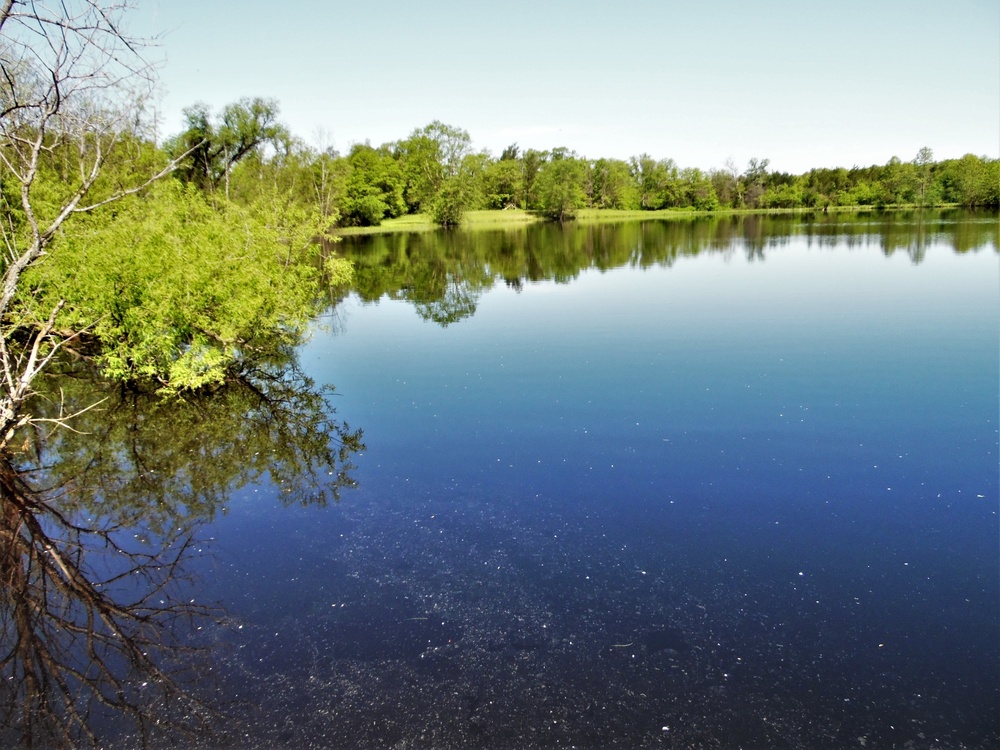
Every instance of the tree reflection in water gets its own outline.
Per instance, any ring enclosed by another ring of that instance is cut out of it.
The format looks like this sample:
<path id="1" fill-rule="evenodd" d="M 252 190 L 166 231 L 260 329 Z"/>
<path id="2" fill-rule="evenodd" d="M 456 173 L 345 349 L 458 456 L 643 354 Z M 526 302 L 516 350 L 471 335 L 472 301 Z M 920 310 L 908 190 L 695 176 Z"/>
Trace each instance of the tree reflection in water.
<path id="1" fill-rule="evenodd" d="M 961 253 L 987 247 L 998 250 L 994 219 L 988 212 L 950 209 L 937 211 L 850 212 L 703 216 L 679 216 L 669 220 L 543 223 L 504 229 L 479 229 L 345 237 L 337 249 L 355 264 L 353 291 L 363 301 L 374 302 L 384 298 L 408 300 L 422 318 L 446 326 L 475 315 L 480 296 L 500 282 L 519 291 L 527 282 L 546 280 L 567 284 L 589 268 L 605 271 L 626 267 L 672 266 L 681 257 L 710 253 L 744 253 L 750 261 L 764 261 L 769 253 L 793 242 L 819 248 L 878 246 L 886 257 L 903 252 L 916 264 L 921 263 L 930 244 L 945 243 Z"/>
<path id="2" fill-rule="evenodd" d="M 213 393 L 168 402 L 147 393 L 110 386 L 77 367 L 49 380 L 46 393 L 34 406 L 36 413 L 65 414 L 105 400 L 73 421 L 72 428 L 18 436 L 21 452 L 0 459 L 0 745 L 34 747 L 72 747 L 103 744 L 103 730 L 130 733 L 144 744 L 159 736 L 205 732 L 213 722 L 214 709 L 199 697 L 210 655 L 195 646 L 194 627 L 221 623 L 224 613 L 193 598 L 188 565 L 202 549 L 197 532 L 221 510 L 230 491 L 260 479 L 267 472 L 287 502 L 324 503 L 353 485 L 351 455 L 364 449 L 360 433 L 335 420 L 325 392 L 303 375 L 289 354 L 266 364 L 249 367 Z"/>

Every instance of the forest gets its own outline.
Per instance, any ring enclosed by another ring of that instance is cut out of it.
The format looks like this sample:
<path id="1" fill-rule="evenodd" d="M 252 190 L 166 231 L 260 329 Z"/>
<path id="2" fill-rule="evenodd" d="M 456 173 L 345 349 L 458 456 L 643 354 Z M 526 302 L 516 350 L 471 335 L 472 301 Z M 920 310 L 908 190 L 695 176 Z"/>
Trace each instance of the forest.
<path id="1" fill-rule="evenodd" d="M 436 120 L 399 140 L 374 146 L 369 143 L 352 144 L 346 153 L 305 143 L 280 125 L 278 103 L 258 98 L 236 101 L 214 115 L 206 105 L 196 104 L 185 111 L 186 129 L 164 145 L 170 155 L 187 154 L 177 175 L 181 180 L 244 202 L 257 194 L 263 179 L 295 195 L 302 204 L 317 207 L 339 227 L 377 226 L 385 219 L 423 212 L 441 226 L 458 224 L 464 211 L 521 208 L 555 220 L 570 220 L 579 209 L 722 211 L 731 210 L 820 209 L 857 206 L 872 207 L 959 205 L 970 206 L 1000 206 L 1000 160 L 971 155 L 936 162 L 930 148 L 923 148 L 907 162 L 895 156 L 883 165 L 812 169 L 801 176 L 770 170 L 768 158 L 751 158 L 744 168 L 729 158 L 722 169 L 683 168 L 672 159 L 641 154 L 630 159 L 587 158 L 561 146 L 542 151 L 511 144 L 498 156 L 474 149 L 469 132 Z"/>

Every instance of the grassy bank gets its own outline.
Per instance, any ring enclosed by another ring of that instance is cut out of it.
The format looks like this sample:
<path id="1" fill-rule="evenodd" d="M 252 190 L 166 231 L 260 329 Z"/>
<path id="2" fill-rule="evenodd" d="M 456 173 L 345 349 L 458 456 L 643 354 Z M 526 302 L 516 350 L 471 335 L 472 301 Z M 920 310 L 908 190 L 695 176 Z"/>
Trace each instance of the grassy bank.
<path id="1" fill-rule="evenodd" d="M 776 215 L 816 213 L 822 209 L 812 208 L 784 208 L 780 209 L 723 209 L 712 211 L 699 211 L 692 209 L 636 210 L 594 209 L 579 209 L 573 222 L 585 224 L 678 219 L 688 219 L 699 216 Z M 501 229 L 522 226 L 546 220 L 532 212 L 519 209 L 483 210 L 466 212 L 461 221 L 461 229 Z M 391 233 L 432 231 L 439 228 L 426 214 L 414 214 L 386 220 L 376 227 L 351 227 L 334 229 L 336 235 L 366 235 Z M 926 207 L 909 205 L 883 207 L 869 206 L 829 206 L 828 213 L 858 213 L 903 210 L 918 210 L 922 208 L 949 208 L 957 205 Z"/>
<path id="2" fill-rule="evenodd" d="M 494 229 L 521 226 L 544 220 L 530 212 L 519 209 L 509 209 L 505 210 L 483 210 L 465 212 L 460 226 L 464 229 Z M 415 214 L 384 220 L 378 227 L 352 227 L 336 229 L 335 233 L 341 235 L 361 235 L 404 232 L 418 232 L 438 229 L 437 225 L 426 214 Z"/>

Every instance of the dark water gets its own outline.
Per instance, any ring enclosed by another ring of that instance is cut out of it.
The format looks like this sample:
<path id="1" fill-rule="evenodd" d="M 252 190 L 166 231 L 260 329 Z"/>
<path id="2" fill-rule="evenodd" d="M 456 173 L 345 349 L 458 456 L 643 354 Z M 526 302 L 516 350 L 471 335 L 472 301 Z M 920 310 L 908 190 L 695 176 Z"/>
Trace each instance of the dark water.
<path id="1" fill-rule="evenodd" d="M 307 375 L 335 386 L 338 417 L 363 430 L 367 451 L 354 458 L 358 487 L 327 507 L 283 501 L 288 466 L 274 485 L 258 474 L 224 480 L 227 511 L 199 531 L 205 549 L 192 566 L 198 598 L 225 610 L 224 624 L 198 631 L 208 650 L 196 684 L 222 702 L 227 718 L 211 742 L 250 747 L 524 748 L 1000 748 L 1000 532 L 998 521 L 998 390 L 1000 382 L 1000 264 L 997 216 L 944 215 L 689 222 L 376 238 L 347 245 L 358 266 L 358 289 L 321 320 L 298 356 Z"/>

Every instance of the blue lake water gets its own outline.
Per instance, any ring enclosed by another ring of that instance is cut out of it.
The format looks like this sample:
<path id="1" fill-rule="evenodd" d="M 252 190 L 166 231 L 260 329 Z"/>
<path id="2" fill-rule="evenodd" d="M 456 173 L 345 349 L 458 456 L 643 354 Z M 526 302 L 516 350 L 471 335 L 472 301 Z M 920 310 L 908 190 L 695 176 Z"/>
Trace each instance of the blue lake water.
<path id="1" fill-rule="evenodd" d="M 313 379 L 335 385 L 338 417 L 363 430 L 367 451 L 355 459 L 358 488 L 328 507 L 282 507 L 276 487 L 265 483 L 238 491 L 211 530 L 215 545 L 204 595 L 221 603 L 236 624 L 222 671 L 245 722 L 244 744 L 271 747 L 1000 748 L 1000 524 L 998 520 L 998 384 L 1000 380 L 1000 262 L 995 239 L 956 253 L 952 236 L 925 235 L 919 253 L 887 252 L 883 229 L 862 232 L 728 239 L 699 254 L 653 263 L 592 264 L 558 279 L 478 285 L 473 312 L 440 326 L 403 292 L 366 302 L 354 293 L 320 321 L 299 359 Z"/>

